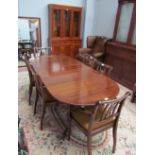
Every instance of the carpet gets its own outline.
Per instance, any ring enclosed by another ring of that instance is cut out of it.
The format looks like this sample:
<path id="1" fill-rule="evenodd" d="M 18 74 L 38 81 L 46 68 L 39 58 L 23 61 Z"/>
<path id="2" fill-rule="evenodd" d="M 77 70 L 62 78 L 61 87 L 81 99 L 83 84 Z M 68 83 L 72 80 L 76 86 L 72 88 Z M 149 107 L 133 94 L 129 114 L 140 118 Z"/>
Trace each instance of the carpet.
<path id="1" fill-rule="evenodd" d="M 18 60 L 18 67 L 25 67 L 26 65 L 24 61 L 22 60 Z"/>
<path id="2" fill-rule="evenodd" d="M 73 137 L 70 141 L 64 140 L 59 140 L 63 132 L 54 118 L 50 107 L 48 108 L 45 117 L 44 128 L 41 132 L 40 128 L 40 124 L 41 110 L 42 106 L 39 102 L 37 109 L 37 112 L 35 116 L 33 114 L 33 105 L 28 106 L 28 92 L 29 80 L 27 71 L 20 71 L 18 74 L 18 113 L 21 119 L 20 127 L 24 128 L 25 134 L 27 141 L 30 155 L 87 155 L 87 147 L 83 144 L 77 142 L 87 141 L 85 137 L 80 130 L 73 125 L 72 136 Z M 135 155 L 136 153 L 136 108 L 135 104 L 131 103 L 129 97 L 126 102 L 124 107 L 123 107 L 119 122 L 118 129 L 118 134 L 116 151 L 115 155 Z M 111 129 L 109 131 L 96 135 L 93 139 L 93 155 L 112 155 L 112 146 L 113 142 Z M 59 110 L 65 121 L 65 114 L 68 110 L 64 104 L 59 105 Z M 128 89 L 120 85 L 120 91 L 119 96 L 123 93 L 128 90 Z M 35 91 L 33 91 L 32 98 L 32 102 L 34 102 Z"/>

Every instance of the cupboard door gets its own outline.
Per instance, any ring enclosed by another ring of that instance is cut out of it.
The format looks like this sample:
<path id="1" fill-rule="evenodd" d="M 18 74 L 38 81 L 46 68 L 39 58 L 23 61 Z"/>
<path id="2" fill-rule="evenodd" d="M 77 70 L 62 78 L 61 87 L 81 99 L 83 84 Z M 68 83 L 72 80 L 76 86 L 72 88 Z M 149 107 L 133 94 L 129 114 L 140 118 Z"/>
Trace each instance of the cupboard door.
<path id="1" fill-rule="evenodd" d="M 73 37 L 80 37 L 80 27 L 81 21 L 80 23 L 81 19 L 81 12 L 79 11 L 73 11 L 73 26 L 72 33 Z"/>
<path id="2" fill-rule="evenodd" d="M 81 23 L 81 13 L 82 9 L 79 7 L 66 6 L 56 5 L 49 5 L 49 45 L 52 46 L 52 53 L 55 54 L 60 53 L 58 54 L 63 54 L 71 56 L 74 56 L 76 52 L 77 54 L 78 47 L 81 47 L 81 41 L 80 37 L 81 31 L 80 33 Z M 78 44 L 77 46 L 76 42 L 77 42 L 80 41 L 80 45 Z"/>
<path id="3" fill-rule="evenodd" d="M 65 10 L 64 11 L 64 27 L 63 25 L 64 33 L 64 37 L 70 37 L 70 33 L 71 21 L 71 10 L 67 9 Z"/>
<path id="4" fill-rule="evenodd" d="M 134 4 L 132 3 L 128 3 L 124 5 L 122 5 L 120 17 L 118 28 L 116 39 L 118 41 L 123 42 L 127 42 L 127 39 L 130 26 L 132 15 L 133 10 L 134 6 Z"/>
<path id="5" fill-rule="evenodd" d="M 52 19 L 53 17 L 52 24 L 53 25 L 52 32 L 52 36 L 55 37 L 60 37 L 61 35 L 61 10 L 56 10 L 54 9 L 52 13 L 53 15 Z"/>
<path id="6" fill-rule="evenodd" d="M 61 45 L 60 44 L 52 43 L 52 54 L 60 54 L 61 49 Z"/>

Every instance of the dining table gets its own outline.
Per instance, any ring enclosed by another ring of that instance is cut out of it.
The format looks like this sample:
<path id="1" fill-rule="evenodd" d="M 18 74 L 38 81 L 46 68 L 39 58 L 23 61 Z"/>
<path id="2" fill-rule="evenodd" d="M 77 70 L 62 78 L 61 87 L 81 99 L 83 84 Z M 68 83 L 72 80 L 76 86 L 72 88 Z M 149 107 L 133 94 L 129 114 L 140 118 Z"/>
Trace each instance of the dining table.
<path id="1" fill-rule="evenodd" d="M 67 105 L 74 106 L 92 106 L 94 105 L 98 102 L 96 101 L 113 99 L 118 95 L 119 91 L 119 87 L 117 83 L 108 76 L 100 73 L 89 66 L 88 66 L 76 59 L 72 57 L 64 55 L 51 55 L 47 56 L 40 56 L 39 57 L 30 59 L 30 63 L 38 76 L 39 76 L 42 81 L 42 82 L 47 89 L 50 94 L 59 102 Z M 61 127 L 65 129 L 66 127 L 65 123 L 63 122 L 61 118 L 57 119 L 59 114 L 57 113 L 55 107 L 53 110 L 55 117 L 61 126 Z"/>
<path id="2" fill-rule="evenodd" d="M 71 105 L 86 106 L 90 105 L 94 105 L 97 101 L 106 99 L 106 100 L 115 98 L 119 92 L 119 87 L 117 83 L 108 76 L 100 73 L 89 66 L 88 66 L 76 59 L 72 57 L 64 55 L 51 55 L 49 56 L 42 56 L 32 59 L 30 59 L 30 62 L 35 71 L 41 79 L 43 83 L 51 95 L 57 100 L 63 103 Z"/>

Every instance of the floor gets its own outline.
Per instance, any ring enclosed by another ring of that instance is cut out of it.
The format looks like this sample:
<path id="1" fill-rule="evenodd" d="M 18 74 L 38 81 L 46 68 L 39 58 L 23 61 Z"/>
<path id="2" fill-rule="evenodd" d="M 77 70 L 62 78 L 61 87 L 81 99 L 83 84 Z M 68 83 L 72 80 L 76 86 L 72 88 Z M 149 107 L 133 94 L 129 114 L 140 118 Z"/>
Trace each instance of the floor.
<path id="1" fill-rule="evenodd" d="M 65 140 L 64 141 L 60 140 L 63 132 L 54 118 L 50 106 L 48 109 L 45 118 L 44 128 L 41 132 L 40 128 L 40 122 L 41 110 L 42 106 L 40 103 L 37 108 L 37 113 L 34 117 L 33 112 L 33 105 L 28 105 L 28 91 L 29 81 L 28 74 L 25 67 L 24 69 L 19 69 L 18 84 L 18 94 L 19 92 L 18 101 L 19 101 L 18 106 L 18 113 L 21 119 L 20 127 L 24 129 L 26 139 L 30 154 L 31 155 L 87 155 L 87 148 L 81 143 L 87 139 L 73 124 L 72 137 L 71 141 Z M 117 147 L 115 155 L 136 155 L 136 141 L 135 143 L 136 137 L 136 104 L 130 103 L 130 99 L 129 97 L 123 108 L 119 122 L 118 130 L 118 134 Z M 112 141 L 111 130 L 100 134 L 94 137 L 92 142 L 94 146 L 93 151 L 93 155 L 112 155 Z M 59 110 L 65 122 L 66 113 L 67 111 L 65 105 L 60 105 Z M 119 94 L 120 95 L 129 89 L 120 85 L 121 90 Z M 33 91 L 32 99 L 32 103 L 34 102 L 33 99 L 36 91 Z"/>

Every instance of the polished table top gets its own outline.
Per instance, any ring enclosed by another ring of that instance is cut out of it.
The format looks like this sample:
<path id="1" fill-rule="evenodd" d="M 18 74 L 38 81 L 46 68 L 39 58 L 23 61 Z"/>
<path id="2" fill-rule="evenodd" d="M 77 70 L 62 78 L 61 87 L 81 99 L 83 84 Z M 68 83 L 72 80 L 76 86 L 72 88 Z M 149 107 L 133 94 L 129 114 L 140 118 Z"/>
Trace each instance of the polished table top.
<path id="1" fill-rule="evenodd" d="M 36 72 L 40 77 L 42 81 L 46 87 L 53 97 L 62 102 L 65 103 L 73 105 L 93 105 L 98 101 L 102 99 L 112 99 L 116 97 L 119 91 L 119 87 L 116 82 L 112 80 L 112 79 L 105 75 L 100 74 L 96 71 L 88 66 L 87 66 L 79 61 L 71 57 L 63 55 L 53 55 L 49 56 L 41 56 L 37 58 L 29 60 Z"/>

